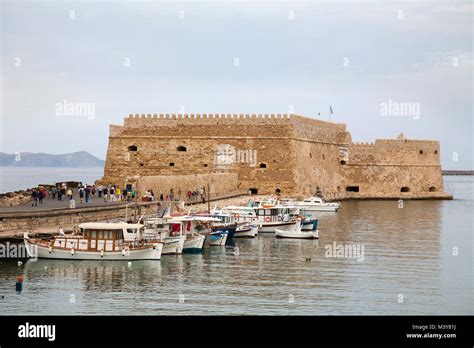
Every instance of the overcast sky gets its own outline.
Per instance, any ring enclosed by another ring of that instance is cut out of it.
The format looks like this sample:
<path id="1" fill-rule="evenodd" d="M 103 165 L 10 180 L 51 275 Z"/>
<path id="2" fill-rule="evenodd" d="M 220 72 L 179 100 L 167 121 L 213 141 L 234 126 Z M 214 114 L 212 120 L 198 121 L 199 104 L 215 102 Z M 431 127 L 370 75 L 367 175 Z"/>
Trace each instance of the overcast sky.
<path id="1" fill-rule="evenodd" d="M 394 138 L 402 131 L 408 138 L 441 140 L 442 166 L 447 169 L 473 169 L 473 9 L 472 2 L 438 1 L 408 1 L 384 3 L 376 1 L 302 2 L 247 2 L 201 1 L 196 3 L 83 1 L 79 2 L 27 2 L 21 1 L 2 1 L 1 26 L 2 92 L 1 151 L 62 153 L 85 150 L 101 158 L 105 158 L 109 124 L 121 124 L 128 113 L 178 113 L 181 107 L 188 113 L 286 113 L 293 108 L 295 113 L 328 120 L 329 104 L 334 109 L 332 120 L 347 124 L 354 141 L 373 141 L 377 138 Z M 94 107 L 94 113 L 69 115 L 58 106 L 67 102 Z M 400 114 L 392 107 L 408 102 L 413 108 Z M 388 113 L 381 110 L 391 105 Z"/>

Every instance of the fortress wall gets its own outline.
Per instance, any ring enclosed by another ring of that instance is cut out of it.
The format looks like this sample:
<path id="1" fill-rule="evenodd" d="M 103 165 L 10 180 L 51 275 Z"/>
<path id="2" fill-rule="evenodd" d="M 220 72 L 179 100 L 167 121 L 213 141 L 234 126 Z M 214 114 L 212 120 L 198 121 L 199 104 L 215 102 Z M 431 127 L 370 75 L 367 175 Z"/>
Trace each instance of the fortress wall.
<path id="1" fill-rule="evenodd" d="M 346 125 L 328 122 L 304 117 L 300 116 L 292 115 L 290 119 L 293 126 L 293 136 L 298 139 L 302 139 L 327 143 L 340 143 L 344 141 L 346 134 Z"/>
<path id="2" fill-rule="evenodd" d="M 222 196 L 237 191 L 237 173 L 213 173 L 211 174 L 197 174 L 174 176 L 165 175 L 149 176 L 140 177 L 137 182 L 137 190 L 142 193 L 147 190 L 152 189 L 157 199 L 159 198 L 161 192 L 163 192 L 164 196 L 173 189 L 175 196 L 174 200 L 186 200 L 186 195 L 189 190 L 195 190 L 204 187 L 207 191 L 207 184 L 209 184 L 211 197 Z"/>
<path id="3" fill-rule="evenodd" d="M 343 178 L 338 196 L 342 198 L 348 197 L 367 198 L 408 198 L 439 197 L 445 196 L 440 168 L 436 168 L 429 166 L 359 166 L 347 165 L 342 167 Z M 359 193 L 346 192 L 346 186 L 359 186 Z M 408 187 L 411 192 L 401 192 L 401 187 Z M 430 188 L 436 190 L 431 193 Z"/>
<path id="4" fill-rule="evenodd" d="M 109 147 L 103 181 L 125 185 L 125 178 L 137 175 L 146 176 L 165 175 L 208 174 L 216 172 L 224 173 L 233 172 L 238 173 L 238 189 L 256 188 L 259 192 L 274 193 L 273 183 L 280 185 L 287 190 L 292 189 L 294 185 L 293 178 L 287 166 L 276 165 L 284 162 L 288 162 L 291 157 L 288 151 L 290 140 L 249 138 L 238 139 L 232 138 L 223 139 L 191 138 L 149 138 L 145 137 L 133 138 L 114 137 L 109 139 Z M 232 146 L 239 156 L 235 163 L 222 165 L 215 156 L 217 147 L 225 144 Z M 137 151 L 128 151 L 131 141 L 137 147 Z M 187 151 L 177 151 L 178 146 L 185 146 Z M 265 164 L 267 168 L 259 168 L 261 164 Z"/>
<path id="5" fill-rule="evenodd" d="M 385 139 L 378 139 L 373 143 L 352 143 L 349 147 L 349 163 L 353 164 L 408 165 L 440 165 L 440 154 L 439 143 L 435 141 L 403 140 Z"/>
<path id="6" fill-rule="evenodd" d="M 339 146 L 336 144 L 321 144 L 295 140 L 294 143 L 294 149 L 296 149 L 297 161 L 295 168 L 295 180 L 298 184 L 296 194 L 305 196 L 314 195 L 317 189 L 321 190 L 325 197 L 331 197 L 336 194 L 338 186 L 342 179 L 339 161 Z"/>

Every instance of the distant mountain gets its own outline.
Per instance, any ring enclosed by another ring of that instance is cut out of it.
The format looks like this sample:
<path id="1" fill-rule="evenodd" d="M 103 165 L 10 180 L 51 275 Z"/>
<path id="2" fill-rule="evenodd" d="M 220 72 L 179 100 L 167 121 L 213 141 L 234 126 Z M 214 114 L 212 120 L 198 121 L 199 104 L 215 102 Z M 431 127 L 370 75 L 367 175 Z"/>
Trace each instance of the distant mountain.
<path id="1" fill-rule="evenodd" d="M 103 167 L 105 162 L 105 161 L 98 158 L 85 151 L 76 152 L 67 154 L 61 154 L 57 155 L 53 154 L 40 153 L 22 152 L 18 154 L 9 154 L 0 152 L 0 166 L 7 167 Z"/>

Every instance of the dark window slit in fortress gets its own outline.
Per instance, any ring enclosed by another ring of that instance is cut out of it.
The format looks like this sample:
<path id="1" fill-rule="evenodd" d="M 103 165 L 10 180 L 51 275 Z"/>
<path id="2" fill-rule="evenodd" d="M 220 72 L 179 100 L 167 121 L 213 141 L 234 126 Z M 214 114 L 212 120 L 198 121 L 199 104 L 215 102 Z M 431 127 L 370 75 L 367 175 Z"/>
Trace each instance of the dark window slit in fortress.
<path id="1" fill-rule="evenodd" d="M 401 192 L 410 192 L 410 188 L 408 187 L 402 187 L 400 191 Z"/>
<path id="2" fill-rule="evenodd" d="M 346 188 L 346 192 L 359 192 L 359 186 L 347 186 Z"/>
<path id="3" fill-rule="evenodd" d="M 178 146 L 177 149 L 177 151 L 184 152 L 188 151 L 187 150 L 187 148 L 183 146 Z"/>
<path id="4" fill-rule="evenodd" d="M 207 164 L 202 165 L 205 167 L 206 167 L 209 165 Z"/>
<path id="5" fill-rule="evenodd" d="M 423 154 L 423 151 L 421 150 L 420 149 L 419 154 Z"/>
<path id="6" fill-rule="evenodd" d="M 438 151 L 436 150 L 435 149 L 434 154 L 438 154 Z"/>
<path id="7" fill-rule="evenodd" d="M 267 168 L 267 165 L 264 163 L 260 163 L 259 168 Z"/>
<path id="8" fill-rule="evenodd" d="M 345 165 L 348 163 L 346 161 L 342 160 L 340 162 L 341 165 Z"/>
<path id="9" fill-rule="evenodd" d="M 436 187 L 433 186 L 429 188 L 429 192 L 436 192 Z"/>
<path id="10" fill-rule="evenodd" d="M 128 147 L 128 151 L 137 151 L 138 150 L 136 145 L 132 145 Z"/>
<path id="11" fill-rule="evenodd" d="M 175 164 L 173 163 L 169 163 L 169 166 L 175 166 Z"/>
<path id="12" fill-rule="evenodd" d="M 256 188 L 251 188 L 249 189 L 250 193 L 250 194 L 254 195 L 258 194 L 258 189 Z"/>
<path id="13" fill-rule="evenodd" d="M 144 165 L 144 163 L 140 163 L 140 166 L 143 167 Z"/>

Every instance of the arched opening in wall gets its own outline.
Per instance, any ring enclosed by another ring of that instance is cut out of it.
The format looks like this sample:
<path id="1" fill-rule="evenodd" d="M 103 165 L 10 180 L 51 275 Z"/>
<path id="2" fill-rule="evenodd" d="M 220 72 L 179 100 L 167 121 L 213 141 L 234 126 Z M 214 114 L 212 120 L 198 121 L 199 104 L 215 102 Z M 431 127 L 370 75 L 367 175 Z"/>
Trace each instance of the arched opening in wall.
<path id="1" fill-rule="evenodd" d="M 258 194 L 258 189 L 256 188 L 250 188 L 249 190 L 250 194 L 254 195 Z"/>
<path id="2" fill-rule="evenodd" d="M 429 189 L 429 192 L 436 192 L 436 187 L 435 186 L 431 186 Z"/>
<path id="3" fill-rule="evenodd" d="M 277 188 L 275 191 L 276 196 L 277 195 L 281 195 L 281 189 Z"/>
<path id="4" fill-rule="evenodd" d="M 420 149 L 419 154 L 423 154 L 423 150 L 421 150 Z"/>
<path id="5" fill-rule="evenodd" d="M 203 164 L 204 167 L 208 167 L 208 164 Z"/>
<path id="6" fill-rule="evenodd" d="M 260 163 L 259 168 L 267 168 L 267 164 L 265 163 Z"/>
<path id="7" fill-rule="evenodd" d="M 438 151 L 436 150 L 435 149 L 434 154 L 438 154 Z"/>
<path id="8" fill-rule="evenodd" d="M 182 152 L 186 152 L 187 150 L 187 148 L 183 146 L 178 146 L 177 149 L 177 151 Z"/>
<path id="9" fill-rule="evenodd" d="M 346 188 L 346 192 L 359 192 L 359 186 L 347 186 Z"/>
<path id="10" fill-rule="evenodd" d="M 401 187 L 400 192 L 405 192 L 403 193 L 410 192 L 410 188 L 408 187 Z"/>
<path id="11" fill-rule="evenodd" d="M 341 165 L 345 165 L 348 163 L 346 161 L 342 160 L 340 162 Z"/>
<path id="12" fill-rule="evenodd" d="M 170 165 L 171 167 L 176 165 L 174 164 L 176 163 L 169 163 L 169 167 Z"/>
<path id="13" fill-rule="evenodd" d="M 132 151 L 134 152 L 138 150 L 137 146 L 135 145 L 132 145 L 128 146 L 128 151 Z"/>

